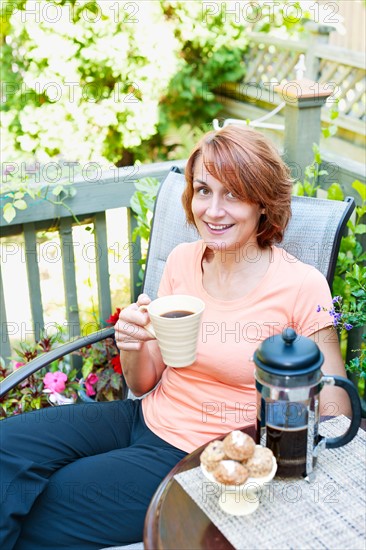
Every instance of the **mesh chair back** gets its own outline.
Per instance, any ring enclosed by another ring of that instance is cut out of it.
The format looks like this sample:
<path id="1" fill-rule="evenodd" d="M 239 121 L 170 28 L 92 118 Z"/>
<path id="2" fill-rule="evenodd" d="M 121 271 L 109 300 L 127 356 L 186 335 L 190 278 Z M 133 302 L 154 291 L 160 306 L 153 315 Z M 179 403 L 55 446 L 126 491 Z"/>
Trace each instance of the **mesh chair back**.
<path id="1" fill-rule="evenodd" d="M 287 229 L 282 247 L 297 258 L 318 268 L 327 278 L 330 285 L 332 283 L 341 237 L 355 204 L 353 198 L 347 198 L 344 202 L 302 197 L 292 197 L 292 219 Z M 172 249 L 181 242 L 191 242 L 199 238 L 197 231 L 186 224 L 184 211 L 181 202 L 181 197 L 185 184 L 185 176 L 172 170 L 160 187 L 155 206 L 153 222 L 149 245 L 144 284 L 143 289 L 153 300 L 157 295 L 159 284 L 167 257 Z M 113 336 L 115 328 L 110 327 L 67 343 L 43 355 L 37 357 L 20 369 L 15 371 L 0 383 L 0 397 L 36 371 L 57 359 L 85 346 Z"/>
<path id="2" fill-rule="evenodd" d="M 314 266 L 325 275 L 330 285 L 332 284 L 341 238 L 348 220 L 355 206 L 354 199 L 349 197 L 343 201 L 293 196 L 292 201 L 292 217 L 285 234 L 284 239 L 280 246 L 288 252 L 303 262 Z M 172 170 L 161 184 L 155 205 L 153 221 L 149 245 L 143 289 L 153 300 L 156 296 L 166 260 L 172 249 L 181 242 L 192 242 L 200 237 L 194 227 L 188 226 L 181 201 L 181 197 L 185 184 L 184 175 Z"/>

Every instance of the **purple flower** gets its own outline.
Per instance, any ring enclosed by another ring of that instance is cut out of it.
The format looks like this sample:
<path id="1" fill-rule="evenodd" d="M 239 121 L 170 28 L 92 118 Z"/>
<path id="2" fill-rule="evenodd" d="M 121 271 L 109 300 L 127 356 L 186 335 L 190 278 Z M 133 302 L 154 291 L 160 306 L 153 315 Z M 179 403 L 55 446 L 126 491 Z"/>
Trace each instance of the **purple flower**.
<path id="1" fill-rule="evenodd" d="M 339 296 L 335 296 L 332 300 L 333 304 L 335 303 L 339 303 L 341 301 L 341 297 Z"/>
<path id="2" fill-rule="evenodd" d="M 321 310 L 322 309 L 320 305 L 318 305 L 316 311 L 316 312 L 320 312 Z"/>
<path id="3" fill-rule="evenodd" d="M 333 322 L 334 326 L 338 326 L 339 323 L 342 317 L 342 314 L 340 313 L 334 313 L 334 315 Z"/>
<path id="4" fill-rule="evenodd" d="M 353 325 L 349 323 L 344 323 L 344 326 L 345 330 L 349 331 L 350 330 L 353 328 Z"/>

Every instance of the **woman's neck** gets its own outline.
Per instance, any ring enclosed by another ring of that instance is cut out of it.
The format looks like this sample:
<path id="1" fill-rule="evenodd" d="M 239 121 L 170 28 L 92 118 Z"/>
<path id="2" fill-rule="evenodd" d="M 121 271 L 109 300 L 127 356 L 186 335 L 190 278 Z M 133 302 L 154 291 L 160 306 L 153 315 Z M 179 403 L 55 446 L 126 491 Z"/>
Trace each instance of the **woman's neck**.
<path id="1" fill-rule="evenodd" d="M 223 252 L 219 251 L 214 252 L 206 248 L 202 261 L 203 285 L 206 291 L 212 296 L 223 300 L 232 299 L 243 296 L 248 293 L 259 284 L 267 272 L 272 259 L 272 251 L 271 247 L 263 249 L 253 247 L 247 249 L 245 254 L 235 254 L 235 250 Z"/>

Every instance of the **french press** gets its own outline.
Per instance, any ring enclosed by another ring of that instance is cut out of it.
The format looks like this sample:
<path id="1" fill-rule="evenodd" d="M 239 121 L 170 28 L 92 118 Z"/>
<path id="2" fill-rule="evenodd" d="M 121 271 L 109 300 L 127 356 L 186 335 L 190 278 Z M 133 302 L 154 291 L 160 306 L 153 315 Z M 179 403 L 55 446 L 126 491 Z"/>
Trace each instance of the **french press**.
<path id="1" fill-rule="evenodd" d="M 325 358 L 314 341 L 303 336 L 299 337 L 293 329 L 287 328 L 280 334 L 264 340 L 254 354 L 256 387 L 257 391 L 257 442 L 271 449 L 277 461 L 277 475 L 285 477 L 300 476 L 308 477 L 313 471 L 319 451 L 324 448 L 335 448 L 345 445 L 355 437 L 361 422 L 361 404 L 356 388 L 350 381 L 343 377 L 322 375 L 321 367 Z M 351 423 L 345 434 L 334 438 L 324 438 L 319 433 L 319 394 L 325 385 L 341 386 L 349 395 L 352 411 Z"/>

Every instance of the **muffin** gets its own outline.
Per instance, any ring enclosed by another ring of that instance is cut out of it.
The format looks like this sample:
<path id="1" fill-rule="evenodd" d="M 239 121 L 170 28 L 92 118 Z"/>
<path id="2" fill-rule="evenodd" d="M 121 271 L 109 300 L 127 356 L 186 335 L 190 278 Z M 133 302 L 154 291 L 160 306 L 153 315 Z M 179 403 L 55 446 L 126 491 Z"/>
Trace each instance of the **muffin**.
<path id="1" fill-rule="evenodd" d="M 217 482 L 227 485 L 240 485 L 244 483 L 247 479 L 249 477 L 249 473 L 246 467 L 242 464 L 234 460 L 222 460 L 216 468 L 212 473 L 212 474 Z"/>
<path id="2" fill-rule="evenodd" d="M 256 445 L 253 439 L 248 435 L 238 430 L 234 430 L 224 438 L 224 450 L 227 456 L 231 459 L 236 460 L 243 461 L 251 457 L 254 453 Z"/>
<path id="3" fill-rule="evenodd" d="M 268 448 L 258 446 L 256 447 L 253 455 L 247 460 L 243 463 L 248 470 L 250 477 L 263 477 L 268 475 L 272 471 L 273 465 L 273 455 L 272 451 Z"/>
<path id="4" fill-rule="evenodd" d="M 224 450 L 224 446 L 223 441 L 214 441 L 210 442 L 200 455 L 200 459 L 201 463 L 208 472 L 213 472 L 216 468 L 221 460 L 223 460 L 227 457 Z"/>

